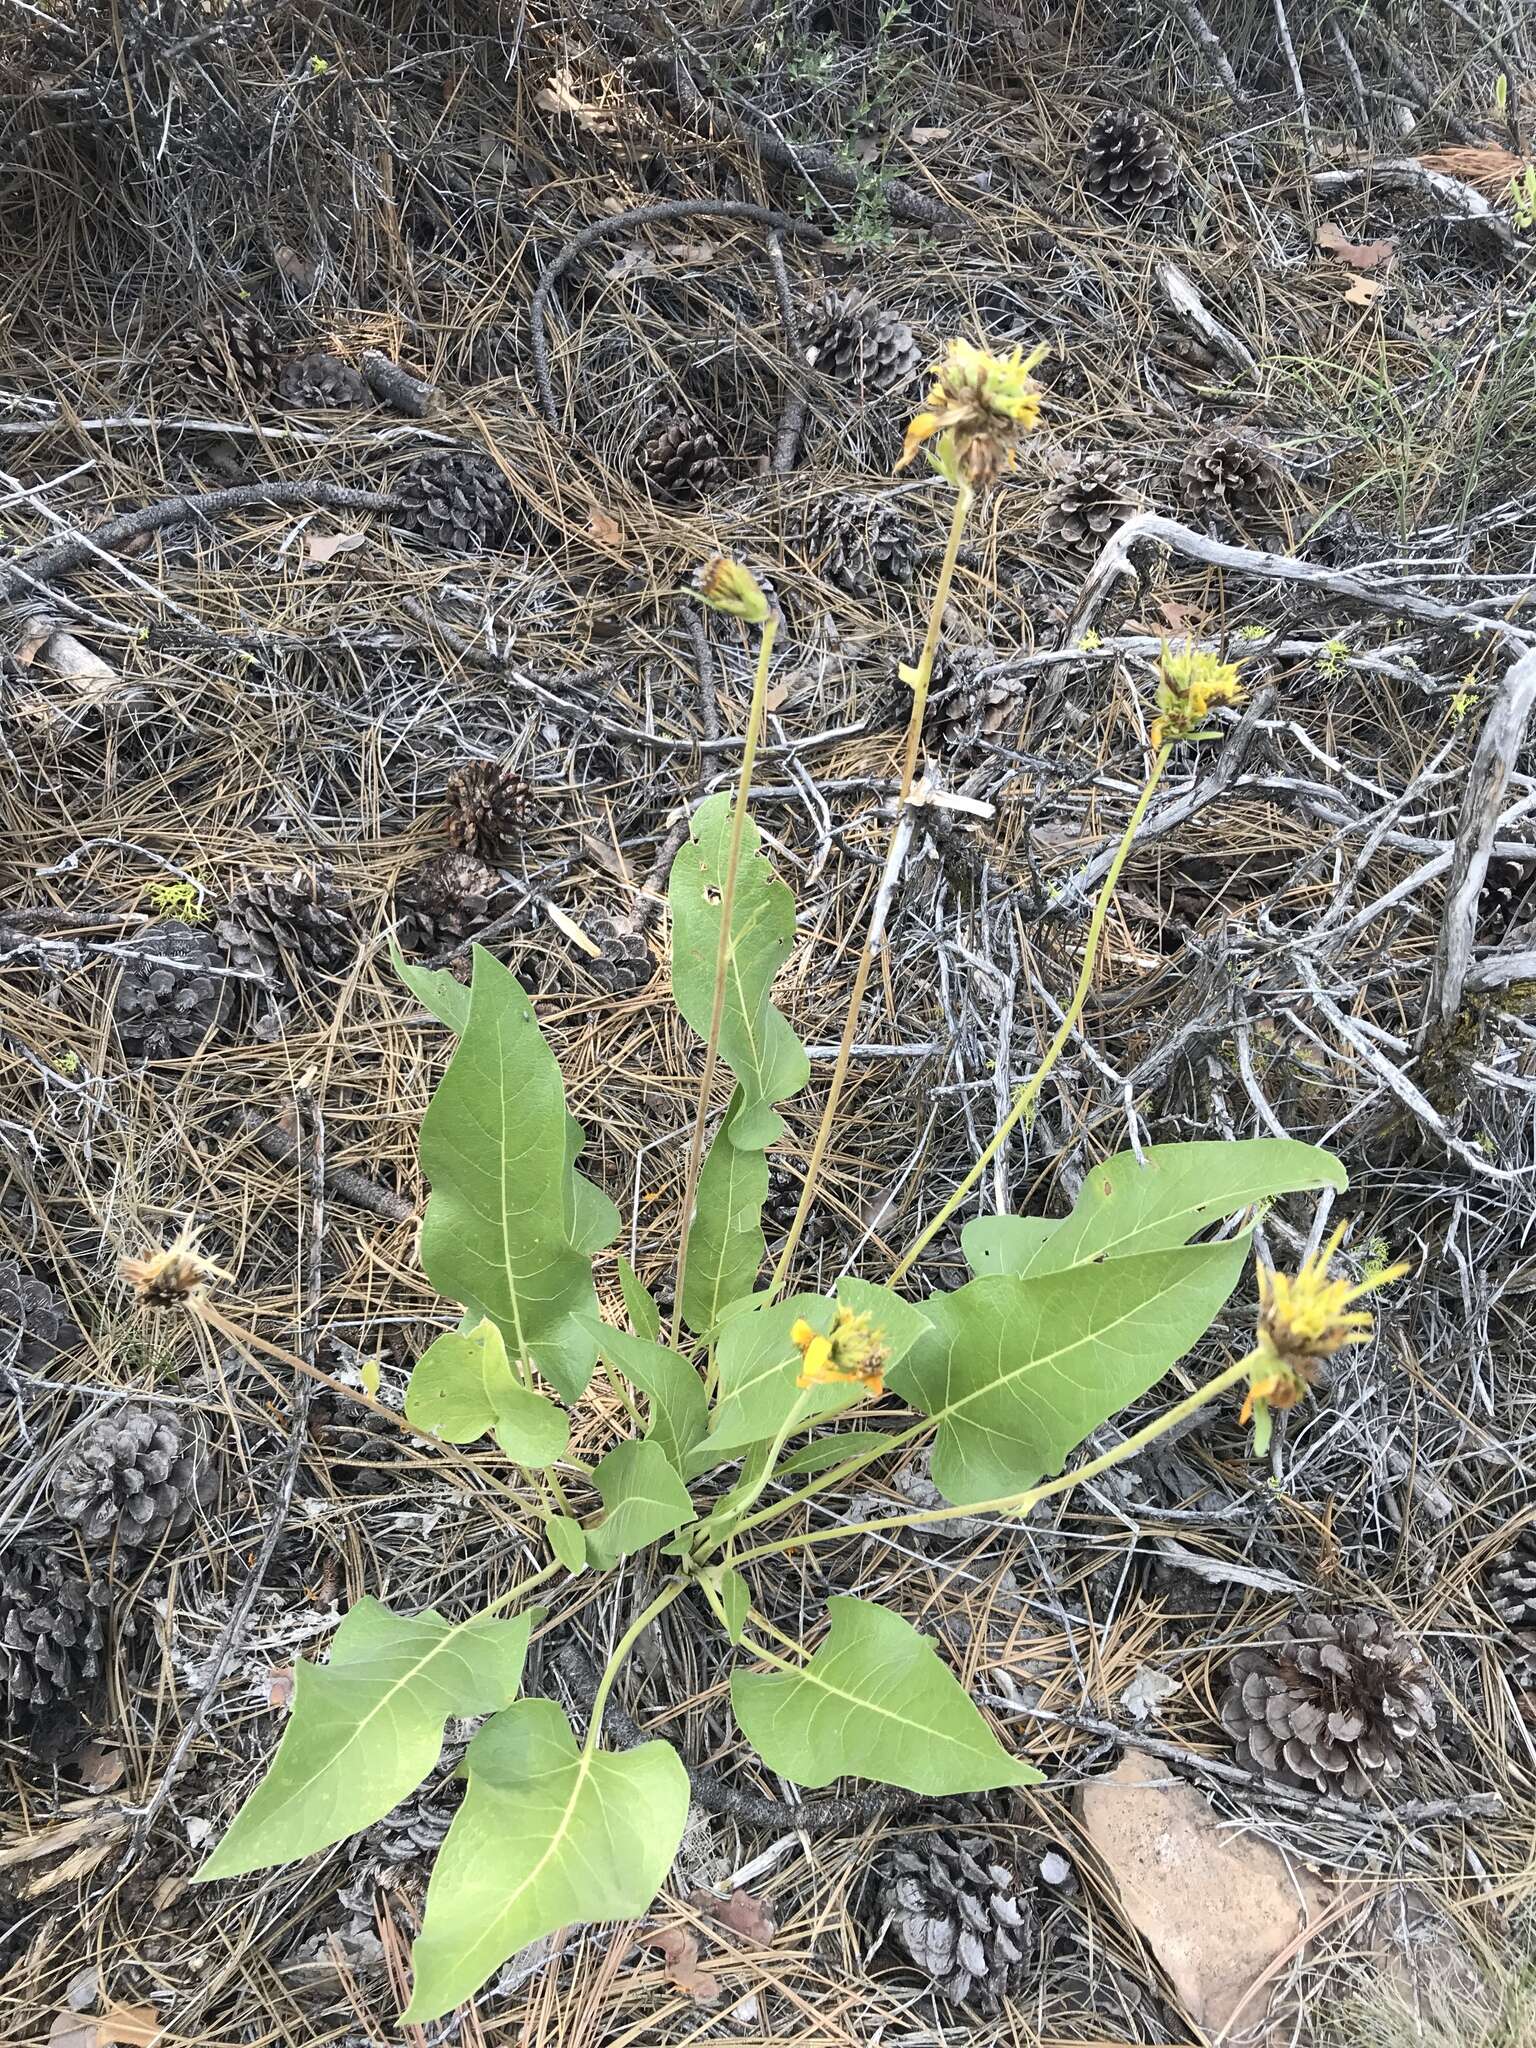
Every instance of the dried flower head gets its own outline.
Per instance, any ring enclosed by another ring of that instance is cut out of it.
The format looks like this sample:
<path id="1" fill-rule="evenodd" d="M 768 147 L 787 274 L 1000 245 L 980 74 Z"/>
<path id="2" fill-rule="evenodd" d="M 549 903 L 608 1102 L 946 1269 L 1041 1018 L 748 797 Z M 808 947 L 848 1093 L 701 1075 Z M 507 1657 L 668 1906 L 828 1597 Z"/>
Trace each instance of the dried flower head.
<path id="1" fill-rule="evenodd" d="M 1165 643 L 1161 657 L 1156 700 L 1159 714 L 1152 727 L 1151 740 L 1155 748 L 1181 740 L 1209 737 L 1206 721 L 1216 704 L 1240 705 L 1245 697 L 1237 663 L 1228 663 L 1190 643 L 1180 652 Z"/>
<path id="2" fill-rule="evenodd" d="M 839 1306 L 829 1335 L 818 1334 L 802 1317 L 793 1324 L 790 1335 L 804 1362 L 796 1385 L 802 1389 L 825 1384 L 861 1383 L 869 1395 L 876 1397 L 884 1392 L 883 1373 L 888 1351 L 883 1332 L 875 1328 L 870 1315 Z"/>
<path id="3" fill-rule="evenodd" d="M 765 623 L 770 615 L 769 601 L 750 571 L 741 563 L 723 556 L 716 556 L 699 571 L 696 580 L 697 594 L 712 608 L 757 625 Z"/>
<path id="4" fill-rule="evenodd" d="M 141 1259 L 123 1258 L 120 1268 L 121 1276 L 133 1289 L 141 1305 L 156 1309 L 182 1306 L 204 1289 L 210 1279 L 217 1276 L 218 1269 L 200 1256 L 191 1232 L 184 1229 L 171 1244 Z"/>
<path id="5" fill-rule="evenodd" d="M 1256 1336 L 1259 1370 L 1252 1378 L 1239 1420 L 1255 1422 L 1255 1449 L 1261 1453 L 1268 1446 L 1271 1412 L 1295 1406 L 1315 1380 L 1319 1363 L 1345 1347 L 1367 1342 L 1375 1330 L 1372 1314 L 1353 1304 L 1408 1272 L 1406 1261 L 1391 1265 L 1357 1283 L 1329 1274 L 1330 1263 L 1349 1225 L 1342 1223 L 1322 1249 L 1305 1260 L 1293 1278 L 1259 1265 L 1257 1275 L 1260 1309 Z"/>
<path id="6" fill-rule="evenodd" d="M 944 360 L 935 366 L 935 380 L 920 411 L 909 425 L 897 469 L 905 467 L 927 441 L 938 438 L 929 460 L 958 488 L 986 489 L 1013 464 L 1020 441 L 1039 424 L 1043 394 L 1031 374 L 1050 351 L 1043 343 L 1026 356 L 1017 348 L 1003 358 L 962 340 L 954 340 Z"/>

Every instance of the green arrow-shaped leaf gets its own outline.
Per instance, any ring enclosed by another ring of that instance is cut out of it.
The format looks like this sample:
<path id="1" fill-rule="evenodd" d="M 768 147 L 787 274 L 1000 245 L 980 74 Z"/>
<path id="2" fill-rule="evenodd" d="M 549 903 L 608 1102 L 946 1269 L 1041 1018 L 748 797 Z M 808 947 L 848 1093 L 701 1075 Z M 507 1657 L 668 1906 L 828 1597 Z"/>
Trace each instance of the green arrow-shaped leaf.
<path id="1" fill-rule="evenodd" d="M 655 1300 L 628 1260 L 620 1255 L 617 1261 L 624 1303 L 636 1334 L 643 1339 L 654 1342 L 659 1341 L 661 1333 L 661 1315 Z"/>
<path id="2" fill-rule="evenodd" d="M 649 1438 L 654 1438 L 673 1467 L 681 1471 L 683 1459 L 704 1434 L 706 1423 L 706 1396 L 701 1378 L 689 1360 L 664 1346 L 595 1321 L 594 1336 L 607 1366 L 623 1375 L 648 1396 L 652 1404 Z"/>
<path id="3" fill-rule="evenodd" d="M 1098 1425 L 1148 1388 L 1204 1333 L 1236 1284 L 1248 1253 L 1245 1236 L 1216 1244 L 1148 1254 L 1030 1279 L 985 1276 L 923 1304 L 935 1328 L 890 1375 L 893 1388 L 938 1424 L 931 1476 L 947 1500 L 959 1506 L 1008 1496 L 1061 1469 L 1070 1451 Z"/>
<path id="4" fill-rule="evenodd" d="M 693 1505 L 685 1485 L 654 1438 L 620 1444 L 600 1461 L 592 1477 L 607 1510 L 601 1522 L 585 1530 L 587 1555 L 599 1570 L 676 1530 L 693 1516 Z"/>
<path id="5" fill-rule="evenodd" d="M 433 1017 L 457 1034 L 462 1033 L 468 1021 L 471 991 L 446 969 L 430 969 L 408 963 L 403 957 L 395 940 L 391 936 L 390 946 L 392 965 L 400 978 Z"/>
<path id="6" fill-rule="evenodd" d="M 803 1669 L 790 1673 L 734 1672 L 731 1683 L 732 1706 L 743 1733 L 769 1768 L 808 1788 L 819 1789 L 842 1775 L 858 1775 L 930 1796 L 1039 1783 L 1040 1773 L 1006 1751 L 931 1643 L 895 1612 L 859 1599 L 839 1595 L 829 1600 L 829 1635 Z"/>
<path id="7" fill-rule="evenodd" d="M 699 1177 L 684 1282 L 682 1313 L 689 1328 L 701 1336 L 714 1330 L 727 1308 L 751 1294 L 766 1254 L 761 1219 L 769 1182 L 768 1160 L 762 1150 L 744 1149 L 730 1138 L 731 1125 L 743 1102 L 743 1090 L 738 1086 L 706 1155 Z"/>
<path id="8" fill-rule="evenodd" d="M 794 940 L 794 898 L 758 851 L 759 833 L 750 816 L 745 823 L 732 912 L 719 1052 L 740 1085 L 741 1100 L 729 1124 L 730 1141 L 747 1150 L 762 1150 L 782 1136 L 783 1123 L 771 1106 L 800 1090 L 809 1078 L 809 1060 L 787 1020 L 769 1001 L 773 980 L 789 956 Z M 704 803 L 694 816 L 690 837 L 673 862 L 669 890 L 673 921 L 673 989 L 679 1011 L 699 1036 L 707 1039 L 711 1022 L 732 814 L 731 794 L 724 792 Z"/>
<path id="9" fill-rule="evenodd" d="M 1184 1246 L 1203 1229 L 1260 1201 L 1284 1193 L 1327 1187 L 1344 1190 L 1348 1177 L 1337 1159 L 1324 1151 L 1292 1140 L 1223 1141 L 1147 1147 L 1139 1160 L 1134 1153 L 1121 1154 L 1089 1169 L 1071 1215 L 1053 1226 L 1018 1273 L 1034 1276 L 1092 1262 Z"/>
<path id="10" fill-rule="evenodd" d="M 267 1775 L 246 1802 L 197 1876 L 200 1881 L 231 1876 L 309 1855 L 380 1819 L 422 1782 L 438 1759 L 447 1718 L 494 1713 L 516 1697 L 534 1614 L 453 1624 L 432 1612 L 404 1617 L 367 1598 L 350 1611 L 336 1633 L 328 1665 L 297 1664 L 293 1711 Z"/>
<path id="11" fill-rule="evenodd" d="M 596 1310 L 589 1260 L 567 1241 L 569 1133 L 561 1076 L 521 987 L 503 966 L 476 948 L 468 1022 L 422 1124 L 420 1158 L 433 1187 L 421 1229 L 420 1256 L 428 1276 L 443 1293 L 497 1322 L 514 1357 L 531 1358 L 566 1400 L 580 1396 L 595 1361 L 595 1348 L 575 1320 Z"/>
<path id="12" fill-rule="evenodd" d="M 435 1862 L 421 1935 L 414 1946 L 414 1992 L 401 2024 L 427 2023 L 469 1999 L 498 1967 L 521 1948 L 560 1927 L 633 1919 L 646 1912 L 667 1874 L 681 1839 L 689 1804 L 688 1776 L 670 1745 L 654 1740 L 617 1755 L 580 1752 L 559 1708 L 549 1701 L 526 1701 L 499 1715 L 476 1734 L 467 1755 L 468 1790 Z"/>
<path id="13" fill-rule="evenodd" d="M 1061 1220 L 1001 1214 L 972 1218 L 961 1231 L 961 1249 L 974 1276 L 1025 1273 L 1058 1227 Z"/>

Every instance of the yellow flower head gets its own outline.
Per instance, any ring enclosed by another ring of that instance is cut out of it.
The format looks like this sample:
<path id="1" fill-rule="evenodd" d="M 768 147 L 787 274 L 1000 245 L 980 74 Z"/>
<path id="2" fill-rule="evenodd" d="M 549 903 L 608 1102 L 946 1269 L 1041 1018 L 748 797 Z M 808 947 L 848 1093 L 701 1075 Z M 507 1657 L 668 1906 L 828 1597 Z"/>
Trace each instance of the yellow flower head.
<path id="1" fill-rule="evenodd" d="M 715 556 L 698 573 L 695 586 L 699 595 L 711 608 L 759 625 L 766 621 L 770 612 L 769 601 L 750 571 L 741 563 L 723 556 Z"/>
<path id="2" fill-rule="evenodd" d="M 1014 461 L 1019 442 L 1039 424 L 1043 394 L 1031 374 L 1050 351 L 1043 343 L 1026 356 L 1017 348 L 1004 358 L 957 338 L 934 371 L 935 380 L 920 411 L 909 424 L 897 469 L 907 467 L 923 444 L 938 436 L 938 447 L 929 459 L 953 484 L 979 490 L 989 487 Z"/>
<path id="3" fill-rule="evenodd" d="M 883 1371 L 888 1353 L 882 1332 L 875 1328 L 869 1313 L 858 1313 L 845 1306 L 838 1307 L 830 1334 L 821 1336 L 802 1318 L 793 1323 L 790 1339 L 802 1355 L 803 1369 L 796 1383 L 801 1390 L 817 1385 L 860 1382 L 872 1398 L 884 1392 Z"/>
<path id="4" fill-rule="evenodd" d="M 120 1267 L 122 1277 L 132 1288 L 141 1305 L 155 1309 L 181 1306 L 202 1293 L 212 1278 L 225 1276 L 200 1254 L 190 1230 L 183 1230 L 171 1244 L 141 1259 L 123 1258 Z"/>
<path id="5" fill-rule="evenodd" d="M 1181 653 L 1165 643 L 1159 666 L 1159 681 L 1156 698 L 1159 715 L 1152 726 L 1151 739 L 1154 747 L 1184 739 L 1205 737 L 1204 725 L 1215 704 L 1240 705 L 1244 696 L 1237 663 L 1228 663 L 1190 643 Z"/>
<path id="6" fill-rule="evenodd" d="M 1294 1277 L 1258 1267 L 1259 1316 L 1255 1341 L 1262 1368 L 1252 1380 L 1239 1420 L 1256 1420 L 1255 1448 L 1261 1452 L 1267 1446 L 1271 1411 L 1288 1409 L 1301 1400 L 1315 1379 L 1319 1363 L 1347 1346 L 1368 1342 L 1375 1328 L 1371 1313 L 1353 1305 L 1361 1298 L 1403 1276 L 1410 1269 L 1406 1261 L 1395 1264 L 1356 1284 L 1329 1274 L 1329 1267 L 1348 1226 L 1342 1223 L 1322 1249 L 1304 1261 Z"/>

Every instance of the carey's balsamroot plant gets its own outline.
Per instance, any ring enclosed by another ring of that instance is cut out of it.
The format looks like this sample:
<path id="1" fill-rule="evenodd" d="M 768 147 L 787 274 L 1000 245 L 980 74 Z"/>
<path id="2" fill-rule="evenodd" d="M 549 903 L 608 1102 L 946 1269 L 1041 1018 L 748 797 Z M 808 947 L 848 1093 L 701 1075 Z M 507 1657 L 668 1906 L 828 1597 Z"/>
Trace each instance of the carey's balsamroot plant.
<path id="1" fill-rule="evenodd" d="M 593 1263 L 620 1232 L 616 1208 L 576 1167 L 585 1141 L 527 997 L 510 972 L 477 948 L 468 990 L 444 972 L 398 965 L 412 991 L 458 1040 L 421 1128 L 421 1160 L 431 1190 L 419 1241 L 425 1275 L 464 1315 L 416 1363 L 405 1406 L 410 1423 L 456 1445 L 491 1437 L 524 1480 L 548 1542 L 549 1562 L 468 1620 L 362 1602 L 343 1619 L 326 1664 L 299 1666 L 291 1718 L 269 1769 L 199 1875 L 222 1879 L 315 1852 L 382 1818 L 433 1770 L 450 1717 L 485 1717 L 463 1760 L 468 1788 L 436 1861 L 405 2020 L 428 2021 L 468 1998 L 515 1950 L 558 1927 L 641 1915 L 666 1877 L 686 1822 L 689 1778 L 668 1742 L 602 1747 L 603 1709 L 625 1658 L 655 1617 L 690 1588 L 737 1650 L 730 1700 L 742 1736 L 770 1771 L 811 1789 L 848 1775 L 935 1796 L 1036 1782 L 967 1695 L 937 1645 L 892 1608 L 838 1596 L 809 1645 L 783 1634 L 759 1610 L 757 1590 L 782 1552 L 850 1534 L 847 1522 L 806 1529 L 802 1505 L 923 1444 L 947 1507 L 854 1525 L 879 1530 L 958 1513 L 1012 1515 L 1137 1451 L 1185 1414 L 1245 1381 L 1260 1422 L 1304 1388 L 1312 1361 L 1369 1328 L 1355 1289 L 1328 1276 L 1329 1250 L 1289 1281 L 1265 1277 L 1255 1348 L 1110 1451 L 1062 1477 L 1064 1462 L 1093 1430 L 1152 1387 L 1207 1331 L 1244 1274 L 1253 1206 L 1281 1193 L 1345 1184 L 1330 1155 L 1286 1140 L 1159 1146 L 1097 1165 L 1065 1219 L 994 1214 L 969 1222 L 961 1241 L 974 1278 L 917 1306 L 890 1286 L 845 1276 L 830 1295 L 791 1291 L 793 1245 L 817 1189 L 873 948 L 867 941 L 789 1245 L 766 1280 L 762 1213 L 783 1104 L 808 1084 L 811 1063 L 771 992 L 795 938 L 794 900 L 764 856 L 747 804 L 777 621 L 760 588 L 739 564 L 713 563 L 699 593 L 761 634 L 739 788 L 702 803 L 670 877 L 673 995 L 705 1046 L 670 1327 L 622 1257 L 623 1327 L 600 1315 Z M 901 798 L 909 802 L 942 606 L 969 504 L 1000 474 L 1040 409 L 1028 362 L 955 345 L 910 433 L 956 491 L 950 540 L 913 686 Z M 652 1550 L 657 1593 L 618 1637 L 581 1737 L 553 1701 L 517 1697 L 539 1587 Z M 1238 699 L 1236 669 L 1194 649 L 1163 658 L 1150 776 L 1095 907 L 1077 989 L 1060 1032 L 979 1162 L 894 1270 L 897 1280 L 1029 1108 L 1081 1012 L 1119 867 L 1174 744 L 1202 736 L 1213 706 Z M 621 1390 L 629 1425 L 590 1468 L 571 1453 L 571 1418 L 600 1359 Z M 720 1065 L 732 1080 L 711 1136 Z"/>

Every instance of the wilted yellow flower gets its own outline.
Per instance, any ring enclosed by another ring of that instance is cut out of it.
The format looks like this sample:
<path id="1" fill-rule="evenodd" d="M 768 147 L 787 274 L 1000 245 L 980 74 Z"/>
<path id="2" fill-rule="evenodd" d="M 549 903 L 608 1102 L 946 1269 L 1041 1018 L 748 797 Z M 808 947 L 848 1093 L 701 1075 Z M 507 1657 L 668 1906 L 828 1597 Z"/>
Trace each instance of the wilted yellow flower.
<path id="1" fill-rule="evenodd" d="M 770 615 L 769 601 L 750 571 L 741 563 L 723 556 L 716 556 L 699 571 L 696 581 L 697 593 L 710 608 L 735 616 L 753 624 L 762 625 Z"/>
<path id="2" fill-rule="evenodd" d="M 792 1325 L 790 1340 L 802 1354 L 803 1369 L 796 1382 L 801 1390 L 821 1384 L 860 1383 L 873 1398 L 884 1392 L 883 1371 L 888 1353 L 883 1334 L 873 1326 L 871 1315 L 839 1306 L 829 1335 L 818 1334 L 802 1317 Z"/>
<path id="3" fill-rule="evenodd" d="M 1042 343 L 1026 357 L 1017 348 L 1004 358 L 957 338 L 934 371 L 935 379 L 921 410 L 909 424 L 897 469 L 907 466 L 924 444 L 938 436 L 938 446 L 929 459 L 953 483 L 979 490 L 990 486 L 1013 462 L 1019 441 L 1039 423 L 1043 393 L 1030 374 L 1050 351 Z"/>
<path id="4" fill-rule="evenodd" d="M 1368 1341 L 1375 1327 L 1371 1313 L 1354 1306 L 1360 1299 L 1409 1272 L 1408 1262 L 1394 1264 L 1357 1283 L 1328 1274 L 1330 1263 L 1349 1225 L 1342 1223 L 1322 1249 L 1304 1261 L 1294 1277 L 1258 1267 L 1259 1316 L 1255 1341 L 1262 1369 L 1251 1381 L 1239 1420 L 1256 1422 L 1256 1449 L 1262 1450 L 1268 1442 L 1270 1411 L 1294 1407 L 1314 1381 L 1320 1361 L 1346 1347 Z"/>
<path id="5" fill-rule="evenodd" d="M 1153 748 L 1179 740 L 1205 737 L 1205 723 L 1216 704 L 1240 705 L 1244 696 L 1237 663 L 1222 662 L 1216 655 L 1189 644 L 1181 653 L 1165 644 L 1160 662 L 1156 701 L 1159 713 L 1150 731 Z"/>
<path id="6" fill-rule="evenodd" d="M 151 1253 L 143 1259 L 123 1258 L 120 1268 L 122 1277 L 133 1289 L 140 1303 L 145 1307 L 162 1308 L 182 1305 L 205 1288 L 210 1278 L 219 1277 L 219 1269 L 202 1257 L 190 1232 L 184 1230 L 170 1245 Z"/>

